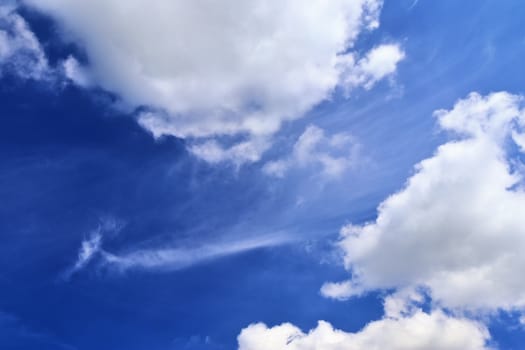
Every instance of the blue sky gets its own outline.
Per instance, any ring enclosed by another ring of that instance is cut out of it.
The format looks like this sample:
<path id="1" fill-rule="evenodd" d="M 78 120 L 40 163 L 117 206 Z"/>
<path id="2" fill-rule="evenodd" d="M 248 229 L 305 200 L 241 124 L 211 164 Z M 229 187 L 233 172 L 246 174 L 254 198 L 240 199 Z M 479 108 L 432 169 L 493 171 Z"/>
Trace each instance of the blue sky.
<path id="1" fill-rule="evenodd" d="M 263 350 L 360 348 L 431 349 L 521 349 L 525 339 L 525 285 L 518 280 L 525 263 L 519 254 L 525 246 L 524 193 L 525 110 L 524 106 L 525 4 L 520 1 L 345 0 L 305 4 L 295 1 L 204 2 L 162 2 L 156 6 L 138 0 L 122 6 L 118 1 L 70 2 L 61 0 L 25 1 L 0 3 L 0 238 L 0 344 L 2 349 L 222 349 Z"/>

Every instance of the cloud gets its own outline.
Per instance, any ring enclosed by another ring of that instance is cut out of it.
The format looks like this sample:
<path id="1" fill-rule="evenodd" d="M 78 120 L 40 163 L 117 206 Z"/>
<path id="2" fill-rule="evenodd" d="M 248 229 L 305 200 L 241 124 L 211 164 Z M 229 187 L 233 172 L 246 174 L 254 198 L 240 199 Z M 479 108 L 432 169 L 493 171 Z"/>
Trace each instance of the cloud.
<path id="1" fill-rule="evenodd" d="M 324 321 L 320 321 L 317 326 L 306 334 L 292 324 L 286 323 L 270 328 L 261 323 L 253 324 L 242 330 L 238 338 L 239 350 L 360 350 L 364 349 L 371 350 L 387 349 L 392 350 L 478 350 L 489 349 L 486 344 L 490 336 L 485 327 L 473 321 L 461 318 L 453 318 L 440 311 L 434 311 L 428 314 L 419 310 L 409 316 L 397 318 L 388 317 L 370 323 L 363 329 L 355 333 L 349 333 L 335 329 L 328 323 Z"/>
<path id="2" fill-rule="evenodd" d="M 78 270 L 82 268 L 92 259 L 94 255 L 100 251 L 101 242 L 102 240 L 102 236 L 98 230 L 96 233 L 92 233 L 90 237 L 82 242 L 81 247 L 78 254 L 78 259 L 74 266 L 74 270 Z"/>
<path id="3" fill-rule="evenodd" d="M 66 280 L 70 279 L 73 275 L 91 265 L 98 269 L 103 269 L 116 272 L 124 272 L 130 270 L 171 271 L 187 268 L 197 264 L 208 262 L 221 258 L 263 248 L 268 248 L 293 242 L 293 238 L 285 233 L 279 232 L 271 234 L 262 234 L 255 237 L 245 238 L 235 238 L 204 242 L 199 242 L 194 240 L 175 244 L 165 244 L 159 247 L 140 248 L 132 247 L 120 253 L 111 252 L 103 248 L 103 243 L 115 237 L 124 227 L 123 223 L 110 217 L 102 219 L 97 227 L 81 242 L 76 263 L 61 276 Z"/>
<path id="4" fill-rule="evenodd" d="M 525 308 L 525 281 L 517 276 L 525 269 L 525 217 L 522 212 L 525 205 L 523 154 L 518 146 L 523 135 L 525 116 L 522 97 L 503 92 L 483 96 L 473 93 L 456 103 L 453 109 L 434 112 L 440 127 L 456 136 L 453 140 L 440 146 L 433 156 L 420 162 L 402 190 L 390 196 L 379 206 L 377 220 L 363 225 L 348 225 L 342 228 L 340 246 L 344 254 L 345 267 L 352 272 L 352 279 L 338 284 L 326 284 L 321 291 L 327 296 L 343 299 L 376 289 L 425 287 L 435 304 L 457 310 L 474 311 L 515 310 Z"/>
<path id="5" fill-rule="evenodd" d="M 346 300 L 354 296 L 359 296 L 363 294 L 366 290 L 362 285 L 357 285 L 354 281 L 346 280 L 347 281 L 335 282 L 330 282 L 324 283 L 321 289 L 321 294 L 326 297 L 339 300 Z"/>
<path id="6" fill-rule="evenodd" d="M 76 85 L 87 88 L 92 86 L 93 84 L 91 77 L 87 69 L 80 64 L 77 59 L 70 55 L 67 59 L 63 60 L 61 63 L 62 65 L 63 75 L 68 79 L 75 83 Z"/>
<path id="7" fill-rule="evenodd" d="M 0 77 L 7 72 L 13 74 L 22 79 L 29 79 L 42 81 L 52 84 L 59 82 L 65 82 L 64 77 L 78 85 L 84 87 L 89 87 L 93 85 L 89 72 L 72 56 L 60 61 L 56 68 L 50 65 L 43 47 L 25 19 L 17 12 L 19 6 L 14 2 L 9 2 L 5 4 L 0 4 Z"/>
<path id="8" fill-rule="evenodd" d="M 121 271 L 132 269 L 146 269 L 160 271 L 171 271 L 186 268 L 200 263 L 207 262 L 220 258 L 253 250 L 281 245 L 291 241 L 282 234 L 278 235 L 266 235 L 250 239 L 237 240 L 202 244 L 189 246 L 182 246 L 175 248 L 166 247 L 160 248 L 134 250 L 128 253 L 119 255 L 110 253 L 105 251 L 101 254 L 103 259 L 102 264 L 107 267 Z"/>
<path id="9" fill-rule="evenodd" d="M 317 0 L 305 2 L 297 0 L 275 1 L 252 0 L 244 1 L 229 0 L 218 2 L 209 0 L 189 1 L 157 1 L 153 3 L 139 0 L 124 1 L 114 0 L 74 1 L 64 0 L 25 0 L 24 3 L 55 18 L 66 38 L 72 38 L 86 49 L 90 65 L 83 70 L 89 72 L 91 81 L 105 89 L 116 93 L 132 107 L 144 107 L 138 118 L 141 125 L 156 135 L 174 135 L 180 137 L 207 137 L 217 135 L 247 134 L 251 136 L 272 135 L 284 121 L 296 119 L 321 101 L 326 100 L 337 87 L 350 89 L 360 86 L 369 88 L 378 80 L 392 73 L 404 55 L 397 45 L 380 45 L 360 59 L 353 49 L 359 33 L 377 28 L 382 0 Z M 220 159 L 231 159 L 228 149 Z"/>
<path id="10" fill-rule="evenodd" d="M 0 4 L 0 76 L 6 72 L 11 72 L 24 79 L 44 79 L 50 74 L 50 70 L 46 56 L 38 40 L 34 34 L 30 29 L 26 21 L 19 15 L 15 12 L 16 6 L 8 4 Z"/>
<path id="11" fill-rule="evenodd" d="M 309 125 L 295 143 L 290 157 L 271 161 L 264 165 L 263 170 L 268 175 L 279 177 L 283 177 L 291 168 L 320 167 L 323 175 L 327 177 L 337 177 L 343 174 L 345 170 L 351 167 L 356 159 L 358 150 L 358 145 L 349 133 L 337 133 L 333 135 L 327 136 L 324 130 L 314 125 Z"/>
<path id="12" fill-rule="evenodd" d="M 419 0 L 414 0 L 410 6 L 409 5 L 408 10 L 412 10 L 415 6 L 416 7 L 419 2 Z"/>
<path id="13" fill-rule="evenodd" d="M 88 236 L 82 241 L 78 253 L 77 259 L 74 265 L 64 273 L 63 277 L 67 280 L 78 271 L 84 268 L 103 250 L 101 249 L 104 236 L 113 236 L 119 233 L 124 226 L 122 222 L 110 217 L 102 219 L 96 229 L 90 232 Z"/>
<path id="14" fill-rule="evenodd" d="M 353 69 L 345 71 L 343 77 L 344 85 L 348 91 L 354 88 L 362 86 L 366 89 L 370 89 L 380 80 L 396 72 L 397 66 L 398 63 L 405 58 L 405 54 L 397 44 L 388 44 L 375 47 L 363 58 L 359 60 Z"/>
<path id="15" fill-rule="evenodd" d="M 234 144 L 229 147 L 224 147 L 214 140 L 209 140 L 192 144 L 189 148 L 190 153 L 207 162 L 213 164 L 227 162 L 234 164 L 238 167 L 245 163 L 251 163 L 259 161 L 263 152 L 267 150 L 270 146 L 270 143 L 266 137 L 260 137 L 258 138 L 254 138 Z"/>

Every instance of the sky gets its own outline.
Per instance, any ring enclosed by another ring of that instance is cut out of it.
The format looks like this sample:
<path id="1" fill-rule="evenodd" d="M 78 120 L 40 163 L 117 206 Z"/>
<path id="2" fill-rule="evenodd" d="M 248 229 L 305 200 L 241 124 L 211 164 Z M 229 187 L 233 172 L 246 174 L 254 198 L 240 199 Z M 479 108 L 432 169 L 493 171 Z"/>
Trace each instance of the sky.
<path id="1" fill-rule="evenodd" d="M 525 268 L 525 84 L 524 2 L 517 0 L 349 0 L 143 1 L 0 0 L 0 345 L 0 349 L 141 350 L 362 350 L 520 350 L 525 342 L 525 284 L 520 274 Z"/>

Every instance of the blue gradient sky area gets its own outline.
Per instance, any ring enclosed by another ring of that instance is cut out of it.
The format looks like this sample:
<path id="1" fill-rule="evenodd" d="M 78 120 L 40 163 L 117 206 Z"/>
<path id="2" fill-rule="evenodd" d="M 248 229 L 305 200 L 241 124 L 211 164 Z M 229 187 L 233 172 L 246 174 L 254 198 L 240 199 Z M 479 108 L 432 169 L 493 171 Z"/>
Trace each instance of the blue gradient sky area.
<path id="1" fill-rule="evenodd" d="M 377 204 L 401 187 L 417 162 L 429 156 L 448 136 L 437 129 L 432 111 L 450 106 L 473 90 L 484 94 L 501 90 L 524 94 L 525 56 L 525 1 L 466 0 L 418 1 L 386 1 L 381 16 L 381 28 L 359 39 L 357 49 L 365 51 L 378 42 L 401 41 L 406 54 L 393 82 L 383 81 L 370 91 L 360 90 L 347 99 L 337 95 L 314 108 L 305 118 L 284 125 L 276 137 L 276 144 L 264 157 L 269 160 L 288 153 L 299 135 L 312 123 L 330 132 L 347 131 L 359 141 L 363 161 L 342 178 L 322 182 L 311 169 L 297 169 L 281 180 L 263 175 L 259 164 L 249 164 L 236 169 L 227 164 L 210 165 L 188 154 L 184 140 L 167 136 L 157 141 L 128 115 L 110 106 L 115 97 L 104 91 L 83 90 L 72 85 L 52 90 L 44 83 L 22 80 L 8 74 L 0 78 L 0 238 L 0 348 L 5 349 L 128 349 L 235 349 L 240 329 L 258 320 L 273 325 L 288 321 L 307 331 L 323 318 L 344 331 L 355 331 L 383 315 L 381 293 L 373 293 L 341 303 L 321 297 L 319 290 L 324 281 L 345 279 L 347 275 L 333 249 L 341 225 L 351 222 L 358 224 L 375 218 Z M 183 266 L 167 269 L 118 271 L 92 263 L 67 277 L 67 272 L 76 261 L 81 242 L 107 220 L 120 223 L 120 231 L 104 239 L 104 250 L 121 254 L 141 248 L 187 246 L 192 247 L 265 237 L 286 237 L 281 244 L 220 257 L 204 258 Z M 80 49 L 62 43 L 53 35 L 52 22 L 30 11 L 22 13 L 42 43 L 52 62 Z M 525 342 L 525 332 L 516 323 L 516 315 L 493 316 L 490 326 L 492 337 L 501 349 L 522 349 Z"/>

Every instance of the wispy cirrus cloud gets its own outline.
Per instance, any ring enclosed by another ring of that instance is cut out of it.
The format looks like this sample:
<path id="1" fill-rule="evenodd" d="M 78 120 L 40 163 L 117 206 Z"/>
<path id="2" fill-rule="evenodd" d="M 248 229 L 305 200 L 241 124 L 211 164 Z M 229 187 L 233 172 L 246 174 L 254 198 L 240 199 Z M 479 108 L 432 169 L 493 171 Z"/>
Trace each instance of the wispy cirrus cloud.
<path id="1" fill-rule="evenodd" d="M 117 235 L 124 226 L 123 222 L 121 222 L 111 217 L 107 217 L 102 219 L 101 218 L 99 225 L 92 231 L 85 238 L 82 242 L 78 252 L 78 256 L 75 264 L 64 272 L 63 276 L 66 280 L 72 277 L 77 272 L 83 269 L 94 259 L 98 256 L 102 248 L 103 239 L 107 236 L 111 237 L 112 236 Z"/>
<path id="2" fill-rule="evenodd" d="M 129 247 L 122 253 L 109 252 L 103 248 L 103 242 L 116 235 L 123 228 L 123 224 L 113 219 L 105 220 L 82 241 L 75 264 L 65 272 L 64 277 L 68 279 L 78 272 L 86 268 L 92 263 L 95 268 L 109 271 L 120 272 L 131 270 L 172 271 L 188 268 L 194 265 L 208 262 L 225 257 L 264 248 L 274 247 L 290 243 L 296 239 L 291 236 L 280 232 L 272 234 L 264 234 L 243 238 L 236 237 L 213 241 L 190 240 L 189 242 L 169 243 L 146 248 L 139 248 Z"/>
<path id="3" fill-rule="evenodd" d="M 160 271 L 180 270 L 198 264 L 212 261 L 217 259 L 258 249 L 274 247 L 292 242 L 292 238 L 277 233 L 277 235 L 267 235 L 246 239 L 239 239 L 220 242 L 207 242 L 199 244 L 193 244 L 189 246 L 173 247 L 167 246 L 158 248 L 134 250 L 130 252 L 122 254 L 114 254 L 104 251 L 102 253 L 103 263 L 105 267 L 121 271 L 137 269 Z"/>

